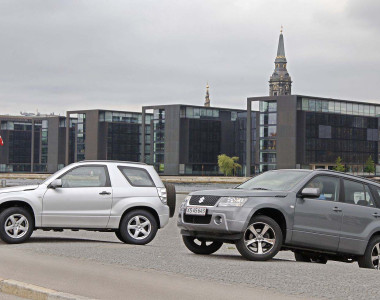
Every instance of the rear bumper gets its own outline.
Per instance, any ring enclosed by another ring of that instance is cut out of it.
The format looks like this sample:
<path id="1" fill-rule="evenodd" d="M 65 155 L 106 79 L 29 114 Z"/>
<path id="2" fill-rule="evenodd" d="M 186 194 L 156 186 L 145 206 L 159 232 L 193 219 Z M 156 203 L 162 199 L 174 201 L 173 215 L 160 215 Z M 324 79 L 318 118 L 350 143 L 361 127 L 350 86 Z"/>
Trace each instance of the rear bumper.
<path id="1" fill-rule="evenodd" d="M 166 204 L 159 212 L 159 216 L 160 224 L 159 223 L 160 228 L 162 228 L 166 226 L 168 224 L 169 220 L 169 208 Z"/>

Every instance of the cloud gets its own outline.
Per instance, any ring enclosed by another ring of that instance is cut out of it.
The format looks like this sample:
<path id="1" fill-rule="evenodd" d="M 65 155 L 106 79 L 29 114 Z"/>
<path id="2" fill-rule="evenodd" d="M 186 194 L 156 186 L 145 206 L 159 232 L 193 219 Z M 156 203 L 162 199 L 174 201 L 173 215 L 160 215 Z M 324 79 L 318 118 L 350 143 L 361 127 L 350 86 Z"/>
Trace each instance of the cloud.
<path id="1" fill-rule="evenodd" d="M 377 95 L 378 70 L 380 66 L 379 41 L 374 33 L 379 29 L 376 13 L 377 1 L 310 1 L 294 0 L 280 1 L 220 0 L 194 1 L 162 0 L 158 1 L 148 0 L 134 1 L 130 0 L 44 1 L 31 0 L 11 1 L 3 0 L 0 4 L 0 95 L 1 113 L 16 113 L 21 110 L 63 113 L 67 110 L 77 109 L 106 108 L 128 110 L 136 110 L 142 105 L 180 103 L 203 104 L 206 81 L 210 83 L 211 105 L 244 108 L 246 97 L 268 95 L 268 79 L 273 70 L 280 25 L 284 24 L 285 44 L 289 70 L 294 82 L 293 93 L 357 100 L 380 99 Z"/>

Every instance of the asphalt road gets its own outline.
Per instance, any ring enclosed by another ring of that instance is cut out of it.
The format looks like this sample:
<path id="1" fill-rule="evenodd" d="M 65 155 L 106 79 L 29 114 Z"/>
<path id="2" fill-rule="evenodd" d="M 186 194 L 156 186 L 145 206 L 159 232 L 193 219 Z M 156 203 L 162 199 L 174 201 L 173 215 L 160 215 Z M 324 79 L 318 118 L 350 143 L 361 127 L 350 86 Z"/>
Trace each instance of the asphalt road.
<path id="1" fill-rule="evenodd" d="M 185 293 L 191 296 L 191 291 L 197 296 L 197 288 L 209 284 L 211 293 L 201 293 L 206 300 L 215 296 L 211 291 L 235 291 L 235 293 L 218 295 L 222 299 L 229 299 L 233 296 L 242 299 L 248 297 L 249 293 L 256 296 L 261 294 L 263 299 L 277 299 L 279 294 L 290 298 L 299 297 L 304 299 L 315 298 L 342 299 L 380 299 L 379 292 L 380 272 L 373 270 L 359 269 L 356 263 L 350 264 L 335 262 L 329 262 L 325 265 L 301 263 L 295 262 L 291 252 L 280 252 L 272 261 L 264 262 L 250 262 L 243 259 L 233 245 L 226 244 L 215 254 L 208 256 L 201 256 L 190 253 L 183 244 L 178 230 L 176 226 L 176 218 L 172 218 L 167 227 L 159 231 L 154 241 L 146 246 L 123 245 L 112 233 L 76 232 L 66 231 L 62 233 L 35 231 L 29 243 L 18 245 L 6 245 L 0 242 L 0 277 L 5 277 L 2 273 L 2 253 L 9 255 L 6 264 L 10 269 L 12 259 L 23 256 L 42 260 L 46 257 L 50 259 L 53 265 L 54 260 L 81 265 L 82 263 L 90 268 L 91 264 L 111 268 L 114 264 L 116 274 L 129 270 L 134 270 L 157 274 L 156 278 L 163 276 L 169 276 L 169 280 L 181 279 L 176 285 L 187 285 L 190 290 Z M 178 205 L 186 195 L 177 195 Z M 160 291 L 159 287 L 155 286 L 155 290 L 159 296 Z M 140 281 L 140 275 L 136 274 L 136 281 Z M 12 273 L 16 275 L 18 271 L 13 268 Z M 242 294 L 236 294 L 241 288 Z M 44 286 L 52 289 L 57 287 Z M 11 278 L 17 280 L 21 278 Z M 225 289 L 226 285 L 230 287 Z"/>
<path id="2" fill-rule="evenodd" d="M 7 294 L 1 293 L 0 294 L 0 300 L 19 300 L 24 299 L 22 298 L 15 296 Z"/>

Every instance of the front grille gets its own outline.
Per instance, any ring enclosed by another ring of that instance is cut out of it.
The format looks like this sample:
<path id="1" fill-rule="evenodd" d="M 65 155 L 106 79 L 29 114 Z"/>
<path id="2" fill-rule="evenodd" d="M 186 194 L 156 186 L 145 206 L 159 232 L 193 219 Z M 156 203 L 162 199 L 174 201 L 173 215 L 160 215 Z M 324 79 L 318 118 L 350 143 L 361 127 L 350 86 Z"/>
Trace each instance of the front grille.
<path id="1" fill-rule="evenodd" d="M 202 216 L 186 215 L 185 213 L 184 218 L 184 222 L 186 223 L 203 224 L 209 224 L 211 221 L 212 216 L 210 215 Z"/>
<path id="2" fill-rule="evenodd" d="M 190 200 L 189 204 L 191 205 L 206 206 L 214 206 L 220 198 L 219 196 L 207 196 L 197 195 L 193 195 Z"/>

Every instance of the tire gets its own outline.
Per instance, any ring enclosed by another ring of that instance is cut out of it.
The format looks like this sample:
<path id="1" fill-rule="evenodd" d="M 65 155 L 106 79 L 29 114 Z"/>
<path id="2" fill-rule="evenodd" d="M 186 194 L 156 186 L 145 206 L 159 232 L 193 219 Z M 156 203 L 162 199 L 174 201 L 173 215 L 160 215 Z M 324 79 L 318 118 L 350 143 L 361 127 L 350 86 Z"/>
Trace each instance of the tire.
<path id="1" fill-rule="evenodd" d="M 249 260 L 256 261 L 264 261 L 272 259 L 279 251 L 282 245 L 283 237 L 282 231 L 278 223 L 271 218 L 267 216 L 262 215 L 258 215 L 253 217 L 249 223 L 241 238 L 236 243 L 237 249 L 241 255 L 245 258 Z M 263 235 L 260 233 L 265 230 Z M 256 240 L 258 237 L 259 241 Z"/>
<path id="2" fill-rule="evenodd" d="M 188 236 L 182 236 L 185 246 L 192 252 L 196 254 L 204 255 L 208 255 L 214 253 L 219 250 L 222 246 L 224 242 L 216 241 L 210 241 L 210 243 L 208 246 L 206 240 L 198 239 L 196 237 Z"/>
<path id="3" fill-rule="evenodd" d="M 125 243 L 131 244 L 142 245 L 147 244 L 153 240 L 157 232 L 158 228 L 157 222 L 155 218 L 149 211 L 141 209 L 137 209 L 129 212 L 124 216 L 120 223 L 119 232 L 121 239 L 119 239 Z"/>
<path id="4" fill-rule="evenodd" d="M 380 249 L 380 236 L 375 236 L 370 240 L 368 244 L 365 252 L 363 256 L 359 257 L 358 262 L 359 267 L 362 268 L 366 268 L 375 269 L 379 270 L 380 266 L 379 267 Z"/>
<path id="5" fill-rule="evenodd" d="M 170 210 L 169 212 L 169 216 L 172 217 L 173 217 L 175 213 L 176 201 L 176 192 L 174 184 L 166 183 L 164 185 L 166 189 L 167 193 L 167 205 L 168 205 Z"/>
<path id="6" fill-rule="evenodd" d="M 326 264 L 328 260 L 324 256 L 320 256 L 316 254 L 315 256 L 311 256 L 303 253 L 299 251 L 294 251 L 295 259 L 298 262 L 317 263 L 322 264 Z"/>
<path id="7" fill-rule="evenodd" d="M 0 239 L 9 244 L 15 244 L 22 243 L 29 239 L 33 232 L 34 228 L 34 219 L 31 214 L 28 210 L 22 207 L 12 207 L 6 209 L 0 213 Z"/>

